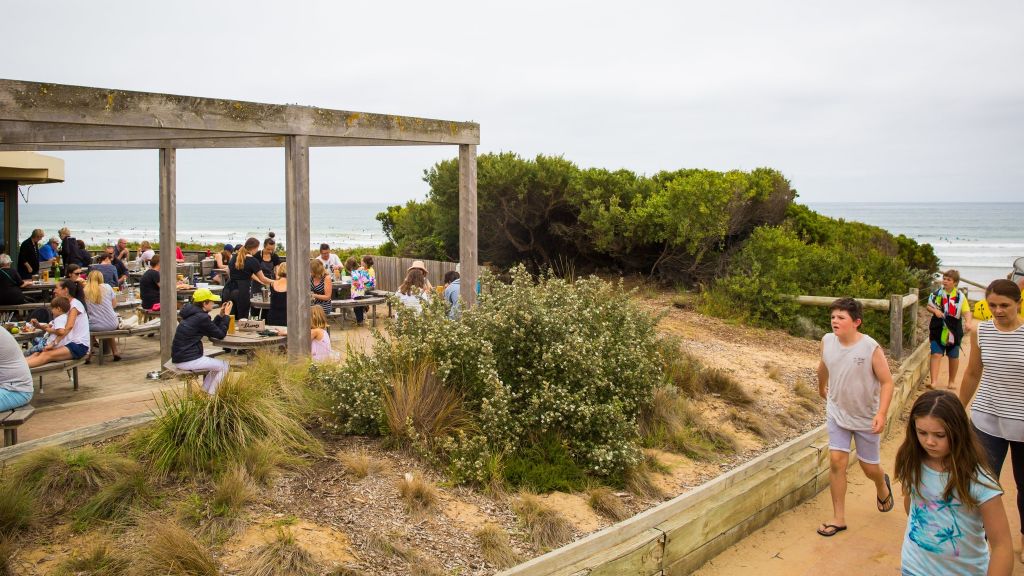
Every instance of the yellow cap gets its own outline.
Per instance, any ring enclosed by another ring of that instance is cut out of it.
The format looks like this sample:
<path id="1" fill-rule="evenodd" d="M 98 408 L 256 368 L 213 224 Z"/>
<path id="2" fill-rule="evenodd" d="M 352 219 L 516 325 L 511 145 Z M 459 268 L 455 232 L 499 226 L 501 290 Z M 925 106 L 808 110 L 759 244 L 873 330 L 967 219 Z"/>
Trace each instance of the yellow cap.
<path id="1" fill-rule="evenodd" d="M 220 302 L 221 300 L 220 296 L 213 294 L 209 289 L 205 288 L 200 288 L 194 293 L 193 298 L 193 302 L 198 303 L 207 301 Z"/>

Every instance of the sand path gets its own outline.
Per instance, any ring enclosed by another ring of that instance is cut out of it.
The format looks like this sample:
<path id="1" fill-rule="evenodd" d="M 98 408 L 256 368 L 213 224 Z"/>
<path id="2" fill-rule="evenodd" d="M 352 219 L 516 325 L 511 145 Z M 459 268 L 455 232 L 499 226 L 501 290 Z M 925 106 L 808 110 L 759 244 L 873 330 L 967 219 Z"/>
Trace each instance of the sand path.
<path id="1" fill-rule="evenodd" d="M 696 573 L 703 576 L 720 576 L 755 573 L 759 576 L 775 576 L 817 575 L 833 573 L 854 573 L 860 575 L 888 575 L 899 574 L 901 546 L 906 526 L 902 498 L 898 496 L 894 510 L 885 514 L 878 513 L 874 504 L 875 493 L 873 485 L 857 467 L 850 470 L 847 497 L 847 522 L 850 529 L 832 538 L 819 537 L 815 532 L 816 527 L 832 515 L 830 492 L 825 490 L 809 501 L 781 515 L 771 523 L 725 551 Z M 1006 462 L 1000 481 L 1005 491 L 1003 498 L 1009 520 L 1016 556 L 1020 554 L 1020 523 L 1015 504 L 1016 496 L 1010 463 Z M 882 448 L 882 465 L 891 476 L 896 452 L 903 438 L 905 419 L 900 422 L 900 429 L 891 431 Z M 1014 575 L 1024 576 L 1024 563 L 1015 562 Z M 945 366 L 940 380 L 945 381 Z M 894 491 L 899 494 L 900 488 L 894 485 Z M 961 366 L 966 365 L 964 356 Z"/>

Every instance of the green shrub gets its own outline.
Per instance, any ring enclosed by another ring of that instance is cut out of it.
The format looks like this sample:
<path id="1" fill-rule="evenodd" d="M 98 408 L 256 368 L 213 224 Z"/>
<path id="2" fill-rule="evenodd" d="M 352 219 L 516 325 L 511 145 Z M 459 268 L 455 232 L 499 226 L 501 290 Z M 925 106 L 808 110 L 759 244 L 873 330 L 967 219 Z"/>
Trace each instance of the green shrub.
<path id="1" fill-rule="evenodd" d="M 512 271 L 510 285 L 486 276 L 479 304 L 466 311 L 459 322 L 448 321 L 442 302 L 436 299 L 419 314 L 400 313 L 387 334 L 378 336 L 371 356 L 353 351 L 342 368 L 314 368 L 311 377 L 329 394 L 337 430 L 349 433 L 395 433 L 384 408 L 386 397 L 378 385 L 409 378 L 410 368 L 426 362 L 433 367 L 433 377 L 459 399 L 465 419 L 442 426 L 413 426 L 417 444 L 447 462 L 456 480 L 485 483 L 494 480 L 496 465 L 516 466 L 516 461 L 547 461 L 530 452 L 536 441 L 558 437 L 570 461 L 587 475 L 614 476 L 640 461 L 637 417 L 650 402 L 652 389 L 662 378 L 653 320 L 627 297 L 621 284 L 614 285 L 592 277 L 571 282 L 547 276 L 535 279 L 521 266 Z"/>
<path id="2" fill-rule="evenodd" d="M 251 368 L 236 378 L 227 378 L 212 396 L 200 390 L 180 390 L 162 391 L 158 404 L 158 417 L 148 429 L 136 439 L 137 450 L 151 459 L 159 472 L 183 472 L 212 471 L 220 463 L 237 460 L 248 446 L 268 440 L 291 452 L 321 452 L 319 445 L 304 427 L 283 387 L 267 386 L 259 375 L 253 376 Z"/>
<path id="3" fill-rule="evenodd" d="M 587 484 L 587 473 L 572 458 L 563 441 L 553 434 L 548 434 L 539 440 L 531 441 L 526 448 L 515 452 L 506 457 L 503 470 L 504 478 L 511 486 L 522 487 L 538 492 L 548 492 L 552 491 L 575 492 L 584 489 Z"/>

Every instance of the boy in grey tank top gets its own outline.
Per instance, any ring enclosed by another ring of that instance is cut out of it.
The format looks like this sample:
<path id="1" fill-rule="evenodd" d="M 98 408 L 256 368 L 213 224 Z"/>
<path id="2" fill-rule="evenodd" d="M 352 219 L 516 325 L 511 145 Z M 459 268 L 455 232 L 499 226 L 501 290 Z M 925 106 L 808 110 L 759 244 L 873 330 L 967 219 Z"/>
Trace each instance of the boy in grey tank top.
<path id="1" fill-rule="evenodd" d="M 829 437 L 830 465 L 830 489 L 834 511 L 833 518 L 823 523 L 816 531 L 823 536 L 830 537 L 847 528 L 845 517 L 845 502 L 849 456 L 853 439 L 859 463 L 866 476 L 876 484 L 877 510 L 884 513 L 893 509 L 894 501 L 890 479 L 880 466 L 880 442 L 894 388 L 892 376 L 881 348 L 874 339 L 858 331 L 862 321 L 862 309 L 860 303 L 851 298 L 840 298 L 830 305 L 830 321 L 833 332 L 824 336 L 821 343 L 821 360 L 818 367 L 819 394 L 826 399 L 826 425 Z"/>

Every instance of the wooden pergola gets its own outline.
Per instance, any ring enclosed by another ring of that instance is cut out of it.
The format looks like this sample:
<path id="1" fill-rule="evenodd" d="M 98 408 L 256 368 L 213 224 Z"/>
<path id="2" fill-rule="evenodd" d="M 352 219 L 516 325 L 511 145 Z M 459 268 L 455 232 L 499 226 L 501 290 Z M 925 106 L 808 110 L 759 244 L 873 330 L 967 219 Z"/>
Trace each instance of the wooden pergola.
<path id="1" fill-rule="evenodd" d="M 163 253 L 176 244 L 176 149 L 283 147 L 285 151 L 285 180 L 287 267 L 289 279 L 310 277 L 309 189 L 309 148 L 320 146 L 392 146 L 459 145 L 461 295 L 468 304 L 475 304 L 478 269 L 476 146 L 479 142 L 479 124 L 328 109 L 305 106 L 271 104 L 0 79 L 0 151 L 51 151 L 159 149 L 160 243 Z M 288 282 L 288 355 L 295 357 L 310 354 L 309 282 Z M 161 312 L 161 362 L 168 360 L 176 324 L 175 306 L 163 306 Z M 176 302 L 176 267 L 160 267 L 161 302 Z"/>

